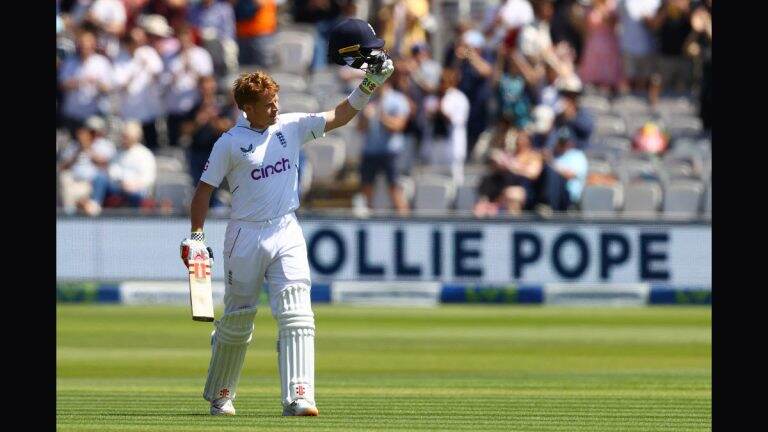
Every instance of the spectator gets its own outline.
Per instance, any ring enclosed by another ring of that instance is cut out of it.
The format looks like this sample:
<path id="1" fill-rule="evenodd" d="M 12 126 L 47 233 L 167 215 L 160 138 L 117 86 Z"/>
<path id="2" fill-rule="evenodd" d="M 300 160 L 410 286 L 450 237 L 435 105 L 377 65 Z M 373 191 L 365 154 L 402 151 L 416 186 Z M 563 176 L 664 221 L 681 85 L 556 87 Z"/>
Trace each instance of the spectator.
<path id="1" fill-rule="evenodd" d="M 515 149 L 511 153 L 504 149 L 492 149 L 489 160 L 491 168 L 491 174 L 483 178 L 478 188 L 478 200 L 474 207 L 474 213 L 477 217 L 496 216 L 501 210 L 513 215 L 518 215 L 525 209 L 531 208 L 535 200 L 535 185 L 541 173 L 543 166 L 542 154 L 533 148 L 531 138 L 525 130 L 519 131 L 515 140 Z"/>
<path id="2" fill-rule="evenodd" d="M 236 32 L 239 49 L 239 63 L 243 65 L 256 66 L 268 68 L 273 64 L 273 53 L 274 35 L 277 30 L 277 5 L 276 0 L 232 0 L 236 21 Z"/>
<path id="3" fill-rule="evenodd" d="M 686 50 L 690 56 L 698 59 L 701 63 L 701 80 L 699 94 L 699 114 L 702 120 L 704 129 L 710 131 L 712 126 L 712 30 L 711 7 L 711 0 L 705 0 L 702 4 L 695 9 L 691 16 L 691 23 L 692 31 L 690 35 Z"/>
<path id="4" fill-rule="evenodd" d="M 133 121 L 124 123 L 122 135 L 122 148 L 109 166 L 108 173 L 100 172 L 93 178 L 91 195 L 89 199 L 84 199 L 79 202 L 79 206 L 87 215 L 94 216 L 100 213 L 107 197 L 114 196 L 121 202 L 133 207 L 139 207 L 150 194 L 156 178 L 156 166 L 154 154 L 141 143 L 142 135 L 142 129 L 140 123 Z"/>
<path id="5" fill-rule="evenodd" d="M 686 42 L 692 30 L 691 21 L 692 12 L 690 0 L 670 0 L 660 7 L 653 21 L 653 25 L 656 31 L 659 48 L 658 69 L 661 81 L 660 92 L 665 87 L 679 94 L 691 89 L 692 62 L 685 54 L 685 48 Z"/>
<path id="6" fill-rule="evenodd" d="M 577 148 L 575 140 L 568 128 L 561 128 L 555 132 L 556 140 L 553 153 L 548 149 L 544 151 L 544 159 L 547 163 L 544 167 L 537 187 L 539 194 L 538 202 L 547 206 L 552 210 L 559 211 L 565 211 L 580 202 L 581 195 L 588 173 L 588 161 L 583 151 Z"/>
<path id="7" fill-rule="evenodd" d="M 193 110 L 192 119 L 186 122 L 183 127 L 184 134 L 190 136 L 190 145 L 187 150 L 188 154 L 189 171 L 195 184 L 198 182 L 214 144 L 220 136 L 235 124 L 226 117 L 223 103 L 217 99 L 217 83 L 213 77 L 202 77 L 200 83 L 201 102 Z M 221 204 L 215 194 L 211 196 L 211 206 L 215 207 Z"/>
<path id="8" fill-rule="evenodd" d="M 188 0 L 149 0 L 144 7 L 144 14 L 156 14 L 162 16 L 169 24 L 172 29 L 177 30 L 187 25 L 187 6 Z"/>
<path id="9" fill-rule="evenodd" d="M 159 79 L 163 69 L 163 63 L 156 50 L 147 44 L 147 35 L 141 27 L 134 27 L 129 33 L 126 39 L 125 49 L 116 59 L 114 67 L 114 79 L 116 89 L 119 93 L 120 105 L 120 116 L 125 119 L 134 119 L 141 122 L 146 146 L 151 149 L 158 148 L 157 133 L 155 125 L 157 119 L 162 113 L 162 106 Z"/>
<path id="10" fill-rule="evenodd" d="M 75 136 L 75 142 L 66 147 L 62 152 L 59 177 L 60 191 L 65 211 L 69 213 L 74 212 L 77 202 L 91 194 L 91 181 L 101 172 L 106 172 L 109 163 L 115 153 L 115 147 L 111 142 L 103 137 L 103 132 L 106 127 L 104 120 L 98 117 L 92 117 L 87 120 L 84 127 L 77 129 Z"/>
<path id="11" fill-rule="evenodd" d="M 594 121 L 592 116 L 587 109 L 580 106 L 579 100 L 582 90 L 582 86 L 580 81 L 577 76 L 573 75 L 568 77 L 559 78 L 557 83 L 560 94 L 560 101 L 558 113 L 555 119 L 554 128 L 556 130 L 564 128 L 568 129 L 571 138 L 579 149 L 586 149 L 590 144 L 590 140 L 594 127 Z M 557 138 L 557 134 L 550 134 L 549 144 L 548 147 L 552 148 Z"/>
<path id="12" fill-rule="evenodd" d="M 578 73 L 583 83 L 599 86 L 605 90 L 617 93 L 620 88 L 624 87 L 620 48 L 616 30 L 617 15 L 616 10 L 616 0 L 595 0 L 586 17 L 586 37 L 585 46 Z"/>
<path id="13" fill-rule="evenodd" d="M 95 115 L 100 111 L 100 104 L 106 94 L 111 88 L 111 78 L 112 68 L 107 58 L 95 52 L 96 48 L 96 36 L 92 31 L 82 30 L 77 38 L 77 55 L 67 58 L 62 65 L 59 76 L 59 81 L 63 91 L 63 103 L 62 112 L 65 124 L 72 134 L 79 128 L 88 117 Z"/>
<path id="14" fill-rule="evenodd" d="M 508 55 L 506 61 L 501 62 L 507 65 L 499 78 L 497 94 L 500 122 L 507 127 L 513 127 L 517 129 L 524 128 L 531 120 L 531 114 L 532 104 L 536 97 L 535 88 L 536 84 L 536 75 L 530 74 L 524 75 L 520 67 L 520 63 L 515 60 Z M 506 130 L 500 130 L 501 133 L 506 134 Z"/>
<path id="15" fill-rule="evenodd" d="M 354 16 L 355 3 L 350 0 L 295 0 L 292 5 L 292 14 L 294 18 L 294 22 L 313 24 L 316 30 L 312 66 L 313 71 L 319 70 L 325 68 L 328 63 L 328 39 L 330 31 L 341 20 L 343 16 Z"/>
<path id="16" fill-rule="evenodd" d="M 529 0 L 506 0 L 495 9 L 491 14 L 491 19 L 486 21 L 484 34 L 489 35 L 491 45 L 496 46 L 506 40 L 506 44 L 514 44 L 517 34 L 522 27 L 534 21 L 534 13 Z"/>
<path id="17" fill-rule="evenodd" d="M 414 69 L 410 77 L 414 84 L 416 84 L 423 94 L 429 94 L 437 91 L 442 70 L 441 65 L 432 58 L 431 50 L 427 44 L 414 44 L 411 49 L 411 55 L 414 62 Z"/>
<path id="18" fill-rule="evenodd" d="M 397 159 L 404 147 L 405 139 L 403 132 L 407 124 L 410 111 L 408 99 L 404 94 L 392 88 L 390 82 L 386 81 L 382 86 L 379 94 L 364 108 L 358 124 L 358 129 L 365 133 L 365 140 L 360 168 L 362 191 L 370 208 L 373 202 L 375 178 L 382 171 L 386 177 L 390 197 L 398 214 L 407 215 L 410 211 L 402 189 L 397 182 L 398 177 L 396 167 Z"/>
<path id="19" fill-rule="evenodd" d="M 466 154 L 471 154 L 479 136 L 488 126 L 488 104 L 493 94 L 492 80 L 493 68 L 495 61 L 495 50 L 485 46 L 485 40 L 482 34 L 475 30 L 467 30 L 460 34 L 453 48 L 447 52 L 443 68 L 458 69 L 460 73 L 460 79 L 458 87 L 470 101 L 470 110 L 467 125 L 467 149 Z"/>
<path id="20" fill-rule="evenodd" d="M 550 28 L 552 42 L 556 45 L 566 44 L 574 50 L 576 61 L 579 62 L 583 54 L 584 44 L 584 39 L 587 9 L 591 0 L 561 0 L 556 2 L 555 6 L 555 10 L 551 20 L 551 30 Z"/>
<path id="21" fill-rule="evenodd" d="M 535 20 L 522 28 L 517 39 L 517 49 L 528 62 L 534 65 L 540 64 L 545 61 L 552 65 L 560 75 L 571 74 L 570 66 L 568 63 L 561 60 L 556 53 L 550 35 L 550 22 L 554 13 L 554 4 L 553 0 L 534 0 L 533 5 Z"/>
<path id="22" fill-rule="evenodd" d="M 225 1 L 207 0 L 202 0 L 190 6 L 188 14 L 188 21 L 197 31 L 201 38 L 204 46 L 213 57 L 215 74 L 221 78 L 238 70 L 238 48 L 236 40 L 234 11 L 231 4 Z"/>
<path id="23" fill-rule="evenodd" d="M 395 58 L 407 57 L 413 45 L 427 43 L 425 28 L 422 23 L 429 15 L 429 2 L 425 0 L 394 0 L 380 10 L 378 16 L 382 33 L 382 37 L 391 54 Z"/>
<path id="24" fill-rule="evenodd" d="M 125 32 L 126 28 L 126 8 L 121 0 L 95 0 L 89 8 L 86 16 L 86 20 L 100 30 L 98 40 L 100 46 L 109 58 L 114 59 L 119 53 L 120 44 L 119 43 Z"/>
<path id="25" fill-rule="evenodd" d="M 442 72 L 438 91 L 436 95 L 427 97 L 424 102 L 424 109 L 426 114 L 431 121 L 431 127 L 427 128 L 423 141 L 422 152 L 427 163 L 434 166 L 443 167 L 450 171 L 453 181 L 459 184 L 463 183 L 463 167 L 467 154 L 467 135 L 466 130 L 470 109 L 469 100 L 456 86 L 458 82 L 458 76 L 455 70 L 447 69 Z"/>
<path id="26" fill-rule="evenodd" d="M 168 63 L 166 81 L 169 87 L 167 92 L 165 101 L 168 114 L 167 122 L 169 143 L 172 146 L 177 146 L 180 135 L 181 122 L 191 119 L 194 107 L 200 102 L 199 83 L 200 78 L 213 75 L 213 67 L 210 55 L 206 50 L 194 44 L 192 32 L 189 28 L 183 27 L 178 32 L 178 37 L 181 44 L 181 49 Z"/>
<path id="27" fill-rule="evenodd" d="M 621 31 L 620 36 L 621 49 L 623 56 L 623 68 L 632 89 L 636 91 L 644 91 L 649 90 L 650 78 L 655 68 L 654 64 L 655 60 L 656 48 L 653 34 L 650 28 L 653 18 L 660 5 L 660 0 L 621 0 L 619 7 L 619 18 Z"/>
<path id="28" fill-rule="evenodd" d="M 138 25 L 143 29 L 147 35 L 149 43 L 157 52 L 163 60 L 165 62 L 169 61 L 180 48 L 180 43 L 178 39 L 172 37 L 174 33 L 172 28 L 168 24 L 165 18 L 160 15 L 155 14 L 153 15 L 143 15 L 138 18 Z"/>

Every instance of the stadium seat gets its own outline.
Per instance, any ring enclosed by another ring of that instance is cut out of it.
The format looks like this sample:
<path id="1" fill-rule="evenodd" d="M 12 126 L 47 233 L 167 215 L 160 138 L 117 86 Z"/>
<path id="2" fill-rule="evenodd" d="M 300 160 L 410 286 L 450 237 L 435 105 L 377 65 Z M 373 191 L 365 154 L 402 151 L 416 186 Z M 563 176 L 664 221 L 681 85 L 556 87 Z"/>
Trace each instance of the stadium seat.
<path id="1" fill-rule="evenodd" d="M 698 213 L 700 207 L 703 190 L 703 186 L 700 182 L 684 181 L 677 181 L 669 184 L 666 188 L 664 194 L 663 212 L 665 216 L 676 218 L 686 218 L 695 217 Z"/>
<path id="2" fill-rule="evenodd" d="M 616 171 L 621 182 L 625 184 L 630 183 L 637 179 L 650 180 L 661 180 L 661 177 L 658 173 L 654 164 L 649 161 L 630 158 L 620 160 L 617 166 Z"/>
<path id="3" fill-rule="evenodd" d="M 304 147 L 304 151 L 312 166 L 313 183 L 331 183 L 335 178 L 337 173 L 342 166 L 345 160 L 344 151 L 344 143 L 336 137 L 323 137 Z"/>
<path id="4" fill-rule="evenodd" d="M 631 95 L 625 95 L 616 98 L 612 104 L 612 110 L 618 114 L 635 113 L 648 113 L 650 106 L 645 98 Z"/>
<path id="5" fill-rule="evenodd" d="M 637 216 L 641 217 L 656 216 L 662 201 L 662 190 L 659 184 L 655 182 L 634 182 L 624 186 L 624 203 L 623 212 L 625 216 L 635 217 Z"/>
<path id="6" fill-rule="evenodd" d="M 701 119 L 693 116 L 688 116 L 670 115 L 665 118 L 666 131 L 673 140 L 684 137 L 698 137 L 702 134 L 703 128 Z"/>
<path id="7" fill-rule="evenodd" d="M 305 75 L 313 58 L 314 46 L 314 38 L 312 34 L 305 31 L 280 31 L 275 35 L 274 49 L 277 59 L 277 63 L 274 67 L 275 71 L 287 72 Z"/>
<path id="8" fill-rule="evenodd" d="M 620 204 L 621 200 L 621 193 L 619 187 L 600 185 L 587 185 L 584 189 L 582 194 L 581 205 L 582 214 L 587 217 L 596 216 L 606 216 L 615 215 L 616 211 Z"/>
<path id="9" fill-rule="evenodd" d="M 287 92 L 283 93 L 281 89 L 279 103 L 281 113 L 291 113 L 295 112 L 308 113 L 319 112 L 319 103 L 313 96 L 303 93 L 293 93 Z"/>
<path id="10" fill-rule="evenodd" d="M 372 206 L 373 210 L 392 210 L 394 206 L 389 195 L 387 184 L 384 175 L 380 173 L 374 181 L 374 194 Z M 413 199 L 415 186 L 414 182 L 410 177 L 402 176 L 397 181 L 398 185 L 402 188 L 406 201 L 410 202 Z"/>
<path id="11" fill-rule="evenodd" d="M 621 117 L 614 115 L 597 115 L 595 118 L 595 125 L 594 134 L 598 136 L 604 136 L 617 135 L 622 136 L 626 134 L 627 132 L 626 126 L 624 121 Z"/>
<path id="12" fill-rule="evenodd" d="M 589 173 L 607 174 L 611 174 L 613 171 L 612 167 L 610 163 L 602 160 L 594 159 L 588 159 L 588 167 Z"/>
<path id="13" fill-rule="evenodd" d="M 609 100 L 603 96 L 593 94 L 591 95 L 585 95 L 580 98 L 580 105 L 590 111 L 593 115 L 605 114 L 609 114 L 611 111 L 611 104 Z"/>
<path id="14" fill-rule="evenodd" d="M 455 187 L 450 179 L 446 179 L 441 181 L 417 181 L 416 184 L 413 208 L 415 213 L 420 214 L 445 214 L 450 207 L 455 195 Z"/>
<path id="15" fill-rule="evenodd" d="M 281 72 L 276 72 L 271 74 L 272 77 L 280 87 L 280 92 L 300 93 L 307 91 L 307 85 L 306 81 L 302 76 L 291 73 Z"/>
<path id="16" fill-rule="evenodd" d="M 477 186 L 464 184 L 457 187 L 456 192 L 455 207 L 456 211 L 461 213 L 472 212 L 474 205 L 477 200 Z"/>
<path id="17" fill-rule="evenodd" d="M 178 173 L 186 171 L 186 167 L 181 163 L 183 162 L 174 157 L 157 155 L 155 158 L 156 166 L 158 172 Z"/>
<path id="18" fill-rule="evenodd" d="M 155 186 L 154 197 L 155 201 L 160 205 L 164 205 L 164 203 L 169 203 L 175 211 L 184 212 L 188 207 L 191 199 L 193 188 L 190 182 L 182 177 L 168 178 L 159 177 Z"/>

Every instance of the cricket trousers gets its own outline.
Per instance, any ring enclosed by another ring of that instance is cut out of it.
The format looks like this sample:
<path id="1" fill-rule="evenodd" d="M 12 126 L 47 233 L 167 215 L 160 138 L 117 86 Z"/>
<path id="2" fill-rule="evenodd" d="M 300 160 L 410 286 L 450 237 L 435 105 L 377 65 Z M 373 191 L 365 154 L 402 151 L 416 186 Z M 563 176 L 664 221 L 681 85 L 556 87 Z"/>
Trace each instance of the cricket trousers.
<path id="1" fill-rule="evenodd" d="M 211 402 L 218 397 L 234 398 L 247 347 L 250 342 L 253 325 L 262 285 L 266 286 L 272 314 L 278 325 L 277 349 L 281 386 L 281 403 L 286 408 L 298 399 L 303 399 L 314 406 L 314 343 L 315 327 L 310 298 L 310 274 L 306 245 L 302 231 L 294 214 L 290 213 L 271 220 L 260 222 L 233 220 L 227 226 L 223 251 L 225 276 L 224 315 L 217 323 L 212 340 L 212 355 L 204 397 Z"/>

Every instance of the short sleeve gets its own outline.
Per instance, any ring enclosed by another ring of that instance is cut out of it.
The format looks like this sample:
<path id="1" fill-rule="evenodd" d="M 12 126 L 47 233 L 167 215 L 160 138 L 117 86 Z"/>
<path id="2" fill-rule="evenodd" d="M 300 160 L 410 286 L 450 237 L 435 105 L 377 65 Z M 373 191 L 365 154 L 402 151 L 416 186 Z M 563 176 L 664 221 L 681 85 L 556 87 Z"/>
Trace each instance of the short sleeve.
<path id="1" fill-rule="evenodd" d="M 221 137 L 215 143 L 209 157 L 204 166 L 200 180 L 214 187 L 218 187 L 224 178 L 229 172 L 231 168 L 230 146 L 226 140 Z"/>
<path id="2" fill-rule="evenodd" d="M 298 131 L 298 136 L 301 140 L 301 144 L 324 136 L 325 132 L 324 132 L 326 120 L 322 114 L 312 113 L 293 113 L 286 115 L 285 123 L 294 124 Z"/>

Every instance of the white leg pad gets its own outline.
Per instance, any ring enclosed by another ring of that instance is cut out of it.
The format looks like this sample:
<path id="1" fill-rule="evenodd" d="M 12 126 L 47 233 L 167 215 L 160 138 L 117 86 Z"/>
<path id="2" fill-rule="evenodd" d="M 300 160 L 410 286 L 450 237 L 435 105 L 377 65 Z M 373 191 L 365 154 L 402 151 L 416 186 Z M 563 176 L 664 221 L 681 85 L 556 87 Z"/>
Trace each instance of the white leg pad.
<path id="1" fill-rule="evenodd" d="M 208 374 L 203 395 L 206 400 L 211 401 L 221 398 L 234 399 L 246 352 L 252 337 L 253 323 L 257 308 L 253 307 L 225 314 L 220 320 L 215 322 L 215 330 L 212 337 L 212 355 L 208 370 Z"/>
<path id="2" fill-rule="evenodd" d="M 278 323 L 279 337 L 277 344 L 279 370 L 281 382 L 281 395 L 283 406 L 287 406 L 297 399 L 303 399 L 315 406 L 314 383 L 314 338 L 315 332 L 314 315 L 311 306 L 309 286 L 301 284 L 289 286 L 281 291 L 277 296 L 274 313 Z"/>

